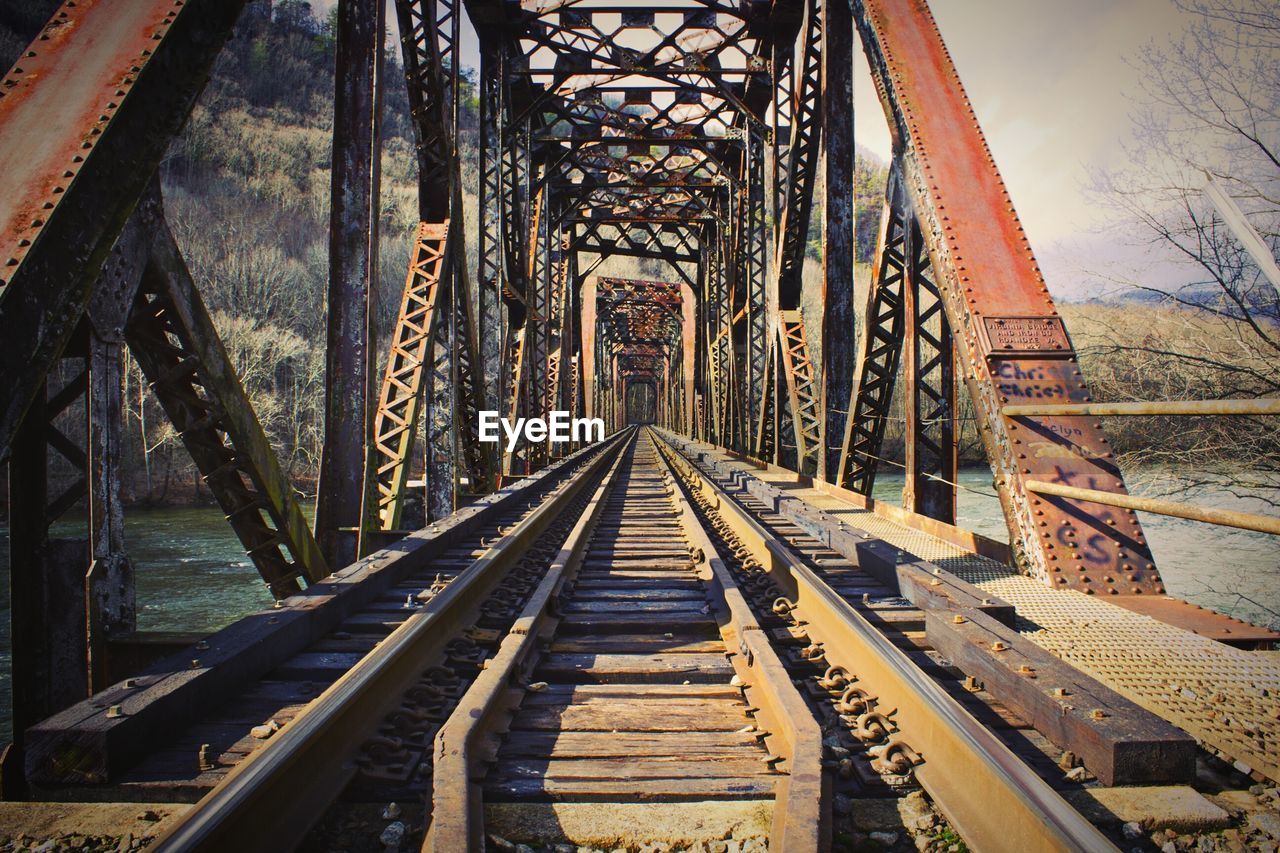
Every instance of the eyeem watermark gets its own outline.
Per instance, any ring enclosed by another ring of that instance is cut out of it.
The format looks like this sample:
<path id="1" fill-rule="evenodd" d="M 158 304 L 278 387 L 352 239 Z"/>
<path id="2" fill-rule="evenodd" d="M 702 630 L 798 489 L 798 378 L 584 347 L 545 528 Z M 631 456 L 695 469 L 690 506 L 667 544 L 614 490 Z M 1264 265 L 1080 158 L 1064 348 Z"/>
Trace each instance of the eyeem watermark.
<path id="1" fill-rule="evenodd" d="M 513 451 L 522 437 L 528 444 L 549 440 L 553 443 L 602 441 L 605 436 L 605 426 L 602 418 L 571 418 L 568 412 L 560 410 L 550 412 L 549 418 L 518 418 L 514 425 L 507 419 L 500 417 L 498 411 L 487 410 L 479 412 L 479 441 L 489 443 L 500 443 L 499 426 L 506 437 L 506 452 Z"/>

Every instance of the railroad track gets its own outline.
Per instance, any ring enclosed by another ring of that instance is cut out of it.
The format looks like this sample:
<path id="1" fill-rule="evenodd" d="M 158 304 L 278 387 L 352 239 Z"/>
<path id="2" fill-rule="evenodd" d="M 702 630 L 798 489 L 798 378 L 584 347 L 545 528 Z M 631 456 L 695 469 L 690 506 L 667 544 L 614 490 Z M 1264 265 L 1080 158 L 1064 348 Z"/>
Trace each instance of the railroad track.
<path id="1" fill-rule="evenodd" d="M 832 804 L 838 800 L 924 788 L 974 849 L 1103 850 L 1112 844 L 775 535 L 650 429 L 631 431 L 578 472 L 574 495 L 535 510 L 223 780 L 158 843 L 162 850 L 221 849 L 362 848 L 478 849 L 513 825 L 549 845 L 603 826 L 623 845 L 667 838 L 673 822 L 700 821 L 711 839 L 732 836 L 759 848 L 802 851 L 829 847 Z"/>
<path id="2" fill-rule="evenodd" d="M 821 561 L 840 563 L 845 561 L 761 503 L 732 495 L 668 442 L 659 442 L 727 551 L 735 554 L 735 568 L 751 591 L 757 609 L 771 611 L 779 620 L 773 623 L 774 636 L 791 646 L 795 675 L 808 678 L 808 691 L 829 735 L 824 741 L 827 762 L 855 797 L 878 777 L 893 788 L 919 783 L 970 847 L 981 850 L 1108 850 L 1115 846 L 1052 788 L 1044 776 L 1014 752 L 902 650 L 904 622 L 874 624 L 848 600 L 856 594 L 865 606 L 877 595 L 899 613 L 913 609 L 864 575 L 844 565 L 845 577 L 819 567 Z M 760 521 L 761 516 L 790 531 L 796 542 L 788 542 Z M 998 816 L 990 807 L 999 802 Z"/>
<path id="3" fill-rule="evenodd" d="M 507 496 L 495 495 L 458 514 L 466 517 L 451 530 L 439 525 L 372 555 L 302 595 L 279 603 L 275 609 L 240 622 L 194 646 L 189 669 L 179 663 L 159 668 L 172 674 L 132 678 L 46 722 L 32 737 L 35 775 L 51 796 L 66 796 L 62 785 L 101 784 L 101 796 L 142 802 L 195 801 L 210 792 L 240 763 L 266 745 L 275 734 L 476 563 L 498 542 L 549 507 L 557 507 L 580 490 L 579 477 L 597 469 L 600 457 L 617 448 L 609 444 L 583 451 L 524 483 Z M 501 591 L 486 606 L 496 614 L 515 612 Z M 472 636 L 458 635 L 452 652 L 465 657 L 475 645 Z M 178 703 L 185 706 L 182 725 L 171 724 Z"/>

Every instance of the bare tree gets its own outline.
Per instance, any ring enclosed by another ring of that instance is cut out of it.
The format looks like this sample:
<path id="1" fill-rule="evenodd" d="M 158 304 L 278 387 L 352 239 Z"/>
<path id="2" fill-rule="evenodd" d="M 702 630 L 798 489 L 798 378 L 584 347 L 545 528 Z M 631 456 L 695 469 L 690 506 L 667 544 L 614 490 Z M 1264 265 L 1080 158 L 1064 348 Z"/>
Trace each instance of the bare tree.
<path id="1" fill-rule="evenodd" d="M 1169 44 L 1150 44 L 1133 60 L 1144 82 L 1134 107 L 1134 134 L 1125 167 L 1095 176 L 1099 200 L 1114 207 L 1157 258 L 1174 258 L 1183 278 L 1175 285 L 1120 281 L 1146 296 L 1146 304 L 1180 311 L 1151 311 L 1151 324 L 1115 330 L 1116 336 L 1089 342 L 1084 355 L 1108 363 L 1102 374 L 1102 393 L 1146 399 L 1257 397 L 1280 395 L 1280 295 L 1204 194 L 1211 178 L 1229 195 L 1274 254 L 1280 245 L 1280 8 L 1271 0 L 1174 0 L 1192 23 Z M 1145 458 L 1163 461 L 1202 459 L 1207 455 L 1240 463 L 1231 483 L 1248 491 L 1266 490 L 1280 500 L 1280 418 L 1259 418 L 1225 424 L 1194 420 L 1166 421 Z"/>

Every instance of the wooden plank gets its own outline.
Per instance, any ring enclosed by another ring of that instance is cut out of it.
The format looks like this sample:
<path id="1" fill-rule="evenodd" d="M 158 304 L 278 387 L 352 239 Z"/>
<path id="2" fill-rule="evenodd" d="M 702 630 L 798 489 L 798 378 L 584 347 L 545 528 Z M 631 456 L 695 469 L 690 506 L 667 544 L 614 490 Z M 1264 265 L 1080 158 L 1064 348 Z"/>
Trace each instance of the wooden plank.
<path id="1" fill-rule="evenodd" d="M 693 580 L 697 577 L 684 567 L 677 571 L 647 568 L 619 567 L 612 571 L 590 571 L 584 564 L 584 568 L 578 577 L 578 584 L 586 580 L 609 582 L 624 580 L 651 583 L 656 580 L 666 583 L 678 583 Z M 611 568 L 612 564 L 606 564 L 605 569 Z"/>
<path id="2" fill-rule="evenodd" d="M 383 637 L 369 634 L 354 634 L 350 632 L 336 632 L 315 642 L 308 647 L 308 652 L 341 653 L 356 653 L 365 655 L 380 643 Z"/>
<path id="3" fill-rule="evenodd" d="M 617 634 L 613 635 L 568 635 L 556 640 L 551 647 L 552 653 L 620 653 L 628 650 L 651 653 L 658 651 L 673 653 L 725 653 L 724 643 L 718 639 L 706 639 L 688 635 L 673 635 L 669 637 L 662 635 Z"/>
<path id="4" fill-rule="evenodd" d="M 561 632 L 580 634 L 588 633 L 701 632 L 718 636 L 718 625 L 710 616 L 698 613 L 674 619 L 651 614 L 647 617 L 638 615 L 566 614 L 561 623 Z"/>
<path id="5" fill-rule="evenodd" d="M 574 589 L 574 601 L 593 602 L 614 602 L 627 603 L 637 601 L 667 601 L 682 602 L 695 601 L 705 604 L 708 599 L 704 591 L 696 589 L 663 588 L 659 589 L 598 587 L 585 589 L 579 588 Z"/>
<path id="6" fill-rule="evenodd" d="M 1191 781 L 1194 776 L 1197 747 L 1193 738 L 1062 661 L 989 616 L 973 612 L 959 624 L 949 616 L 931 612 L 927 614 L 927 637 L 938 651 L 984 685 L 985 689 L 1062 749 L 1074 752 L 1091 772 L 1105 785 Z M 1003 643 L 1005 651 L 992 651 L 993 642 Z M 1056 688 L 1067 691 L 1064 697 L 1054 696 Z M 1099 720 L 1091 716 L 1095 709 L 1104 713 Z"/>
<path id="7" fill-rule="evenodd" d="M 662 601 L 651 601 L 639 599 L 616 601 L 600 601 L 590 600 L 584 601 L 576 599 L 564 606 L 563 612 L 567 614 L 621 614 L 651 612 L 671 616 L 682 615 L 706 615 L 709 611 L 709 606 L 706 600 Z"/>
<path id="8" fill-rule="evenodd" d="M 742 689 L 726 684 L 623 684 L 551 684 L 542 690 L 527 694 L 523 705 L 560 703 L 567 702 L 587 703 L 627 698 L 634 698 L 654 700 L 687 699 L 707 700 L 724 699 L 742 702 Z"/>
<path id="9" fill-rule="evenodd" d="M 653 755 L 716 756 L 741 753 L 745 749 L 760 751 L 755 733 L 726 732 L 635 732 L 513 731 L 501 748 L 500 757 L 589 758 L 605 758 Z"/>
<path id="10" fill-rule="evenodd" d="M 744 799 L 768 799 L 772 797 L 778 776 L 741 779 L 676 779 L 646 780 L 643 784 L 614 780 L 582 780 L 536 779 L 507 780 L 499 784 L 486 784 L 484 789 L 486 801 L 541 799 L 564 801 L 597 799 L 615 801 L 622 798 L 636 802 L 661 802 Z"/>
<path id="11" fill-rule="evenodd" d="M 564 678 L 587 679 L 625 678 L 654 682 L 687 680 L 703 682 L 729 680 L 734 674 L 732 666 L 723 655 L 694 653 L 673 655 L 579 654 L 550 654 L 539 664 L 538 671 L 541 678 L 554 679 Z"/>
<path id="12" fill-rule="evenodd" d="M 700 703 L 679 705 L 671 702 L 618 702 L 549 706 L 534 706 L 521 709 L 512 722 L 512 730 L 589 731 L 616 732 L 680 732 L 709 731 L 736 732 L 752 724 L 742 706 Z"/>
<path id="13" fill-rule="evenodd" d="M 347 671 L 362 659 L 365 655 L 361 653 L 340 653 L 306 652 L 294 656 L 272 671 L 272 678 L 289 679 L 300 679 L 313 678 L 322 673 L 339 674 Z"/>
<path id="14" fill-rule="evenodd" d="M 507 780 L 527 779 L 564 780 L 609 780 L 722 779 L 777 775 L 764 760 L 767 756 L 763 750 L 738 750 L 735 756 L 710 759 L 690 760 L 678 755 L 588 759 L 520 759 L 501 762 L 489 778 L 495 785 Z"/>
<path id="15" fill-rule="evenodd" d="M 338 627 L 342 631 L 354 634 L 385 635 L 389 634 L 401 625 L 405 619 L 398 619 L 388 613 L 368 612 L 355 615 L 343 621 Z M 410 613 L 406 610 L 405 617 Z"/>
<path id="16" fill-rule="evenodd" d="M 690 562 L 687 556 L 675 557 L 660 555 L 627 555 L 609 554 L 599 555 L 587 554 L 582 564 L 583 571 L 589 573 L 595 571 L 615 569 L 626 571 L 642 570 L 657 573 L 651 576 L 660 578 L 683 575 L 687 577 L 695 577 L 692 572 Z"/>
<path id="17" fill-rule="evenodd" d="M 281 706 L 293 704 L 304 704 L 315 698 L 322 692 L 323 688 L 314 684 L 309 685 L 304 682 L 264 680 L 257 682 L 254 686 L 240 694 L 240 699 L 247 702 L 260 701 L 269 701 L 278 702 Z"/>
<path id="18" fill-rule="evenodd" d="M 633 577 L 633 573 L 623 572 L 616 575 L 586 577 L 580 576 L 574 583 L 575 592 L 583 592 L 598 589 L 652 589 L 654 579 Z M 662 578 L 664 588 L 672 590 L 688 590 L 702 592 L 705 588 L 702 582 L 691 577 L 687 579 L 671 578 Z"/>

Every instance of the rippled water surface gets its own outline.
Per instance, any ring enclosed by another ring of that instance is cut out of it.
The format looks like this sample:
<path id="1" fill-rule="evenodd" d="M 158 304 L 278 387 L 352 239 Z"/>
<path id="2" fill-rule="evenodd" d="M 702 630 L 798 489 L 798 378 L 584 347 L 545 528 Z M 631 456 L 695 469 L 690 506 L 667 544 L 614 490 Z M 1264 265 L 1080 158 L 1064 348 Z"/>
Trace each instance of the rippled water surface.
<path id="1" fill-rule="evenodd" d="M 126 515 L 126 545 L 137 567 L 139 630 L 212 631 L 271 603 L 270 596 L 218 508 L 210 508 L 132 509 Z M 1140 514 L 1169 593 L 1225 613 L 1266 624 L 1280 624 L 1280 538 L 1170 518 Z M 972 469 L 961 473 L 958 506 L 961 525 L 993 538 L 1008 540 L 1005 525 L 987 470 Z M 0 705 L 0 738 L 8 738 L 11 683 L 8 664 L 9 639 L 8 530 L 0 525 Z M 1211 506 L 1274 514 L 1260 499 L 1234 497 L 1224 488 L 1204 488 L 1171 497 Z M 902 475 L 882 474 L 877 481 L 875 497 L 886 502 L 901 501 Z M 55 535 L 83 536 L 83 521 L 70 520 L 55 526 Z"/>
<path id="2" fill-rule="evenodd" d="M 1169 594 L 1235 617 L 1280 628 L 1280 537 L 1146 513 L 1138 513 Z M 1276 516 L 1277 510 L 1258 497 L 1236 497 L 1225 485 L 1182 489 L 1174 478 L 1155 471 L 1128 478 L 1135 493 L 1200 505 Z M 961 471 L 957 501 L 958 523 L 963 527 L 1007 543 L 1008 532 L 998 500 L 994 496 L 991 473 L 984 468 Z M 904 476 L 890 473 L 878 476 L 873 496 L 885 502 L 900 502 Z"/>

